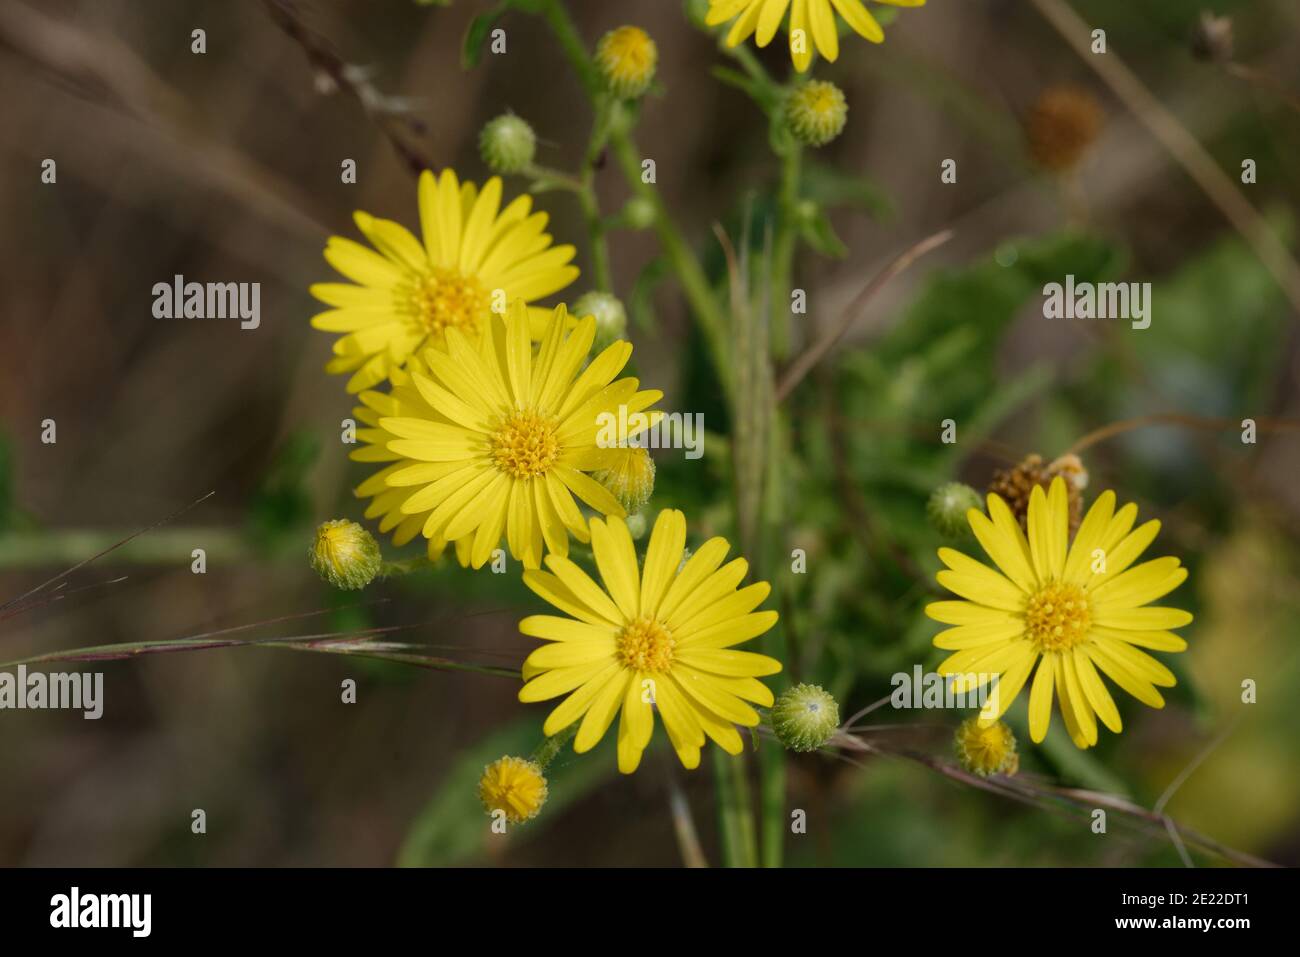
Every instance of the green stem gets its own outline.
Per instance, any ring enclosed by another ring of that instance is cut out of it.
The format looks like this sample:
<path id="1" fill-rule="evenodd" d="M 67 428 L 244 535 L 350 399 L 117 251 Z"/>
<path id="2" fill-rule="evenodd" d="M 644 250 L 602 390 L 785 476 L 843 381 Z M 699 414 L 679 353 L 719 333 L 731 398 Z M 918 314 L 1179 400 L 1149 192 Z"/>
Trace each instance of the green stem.
<path id="1" fill-rule="evenodd" d="M 715 296 L 703 269 L 673 221 L 657 190 L 642 180 L 641 157 L 626 126 L 610 120 L 609 141 L 626 180 L 633 191 L 651 203 L 655 213 L 655 228 L 666 258 L 681 286 L 693 313 L 705 336 L 713 362 L 726 391 L 730 396 L 732 374 L 726 344 L 726 315 Z M 564 4 L 559 0 L 545 0 L 541 12 L 593 103 L 598 103 L 605 95 L 601 78 Z M 612 103 L 611 110 L 628 109 L 626 104 Z"/>
<path id="2" fill-rule="evenodd" d="M 801 165 L 801 147 L 793 143 L 781 157 L 781 176 L 777 206 L 777 220 L 773 248 L 773 265 L 771 278 L 772 336 L 772 354 L 778 361 L 786 359 L 790 351 L 790 301 L 794 260 L 797 246 Z"/>
<path id="3" fill-rule="evenodd" d="M 582 722 L 576 721 L 556 734 L 548 737 L 539 746 L 532 755 L 532 760 L 544 770 L 576 735 Z"/>
<path id="4" fill-rule="evenodd" d="M 588 95 L 594 100 L 603 92 L 603 84 L 599 74 L 587 51 L 586 47 L 562 0 L 546 0 L 541 11 L 542 15 L 555 35 Z"/>
<path id="5" fill-rule="evenodd" d="M 174 527 L 154 530 L 125 544 L 102 557 L 97 564 L 190 565 L 194 548 L 204 548 L 207 562 L 216 565 L 240 563 L 260 555 L 242 530 L 216 527 Z M 72 565 L 100 552 L 127 537 L 129 532 L 69 529 L 0 533 L 0 568 Z M 289 557 L 300 563 L 304 561 L 303 554 L 295 552 Z"/>
<path id="6" fill-rule="evenodd" d="M 597 98 L 591 137 L 585 155 L 580 177 L 582 188 L 578 195 L 588 230 L 596 290 L 613 294 L 612 272 L 605 223 L 601 214 L 595 184 L 595 170 L 608 143 L 611 104 L 608 96 L 602 95 Z"/>
<path id="7" fill-rule="evenodd" d="M 713 752 L 718 813 L 724 865 L 730 867 L 755 867 L 757 863 L 756 837 L 743 755 L 732 756 L 718 749 Z"/>

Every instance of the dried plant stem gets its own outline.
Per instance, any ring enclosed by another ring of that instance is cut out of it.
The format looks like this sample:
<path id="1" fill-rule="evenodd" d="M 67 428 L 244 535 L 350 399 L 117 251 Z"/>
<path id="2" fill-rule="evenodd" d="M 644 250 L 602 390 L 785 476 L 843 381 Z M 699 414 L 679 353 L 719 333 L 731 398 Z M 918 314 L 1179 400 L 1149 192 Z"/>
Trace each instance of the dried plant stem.
<path id="1" fill-rule="evenodd" d="M 953 235 L 953 231 L 945 229 L 913 245 L 898 256 L 868 282 L 843 312 L 837 325 L 796 359 L 780 378 L 775 397 L 777 403 L 783 402 L 807 375 L 853 326 L 867 305 L 884 286 L 918 259 L 949 241 Z"/>
<path id="2" fill-rule="evenodd" d="M 1296 309 L 1300 311 L 1300 267 L 1274 231 L 1202 145 L 1146 87 L 1113 50 L 1099 56 L 1091 51 L 1091 29 L 1065 0 L 1030 0 L 1040 13 L 1119 98 L 1132 113 L 1164 147 L 1250 245 Z"/>
<path id="3" fill-rule="evenodd" d="M 686 796 L 681 787 L 673 756 L 667 751 L 661 751 L 668 791 L 669 808 L 679 849 L 685 866 L 689 868 L 705 868 L 709 866 L 700 842 L 693 814 Z"/>
<path id="4" fill-rule="evenodd" d="M 1208 417 L 1179 413 L 1154 413 L 1111 423 L 1089 432 L 1077 441 L 1068 449 L 1068 453 L 1078 454 L 1099 443 L 1115 436 L 1149 426 L 1178 426 L 1216 432 L 1242 428 L 1240 420 L 1220 417 Z M 1300 421 L 1274 418 L 1259 418 L 1254 421 L 1259 432 L 1285 432 L 1300 431 Z"/>
<path id="5" fill-rule="evenodd" d="M 1278 96 L 1290 109 L 1300 112 L 1300 95 L 1284 86 L 1277 78 L 1262 69 L 1234 61 L 1227 61 L 1222 67 L 1230 75 L 1240 79 L 1271 95 Z"/>
<path id="6" fill-rule="evenodd" d="M 393 108 L 391 98 L 378 91 L 367 79 L 363 70 L 345 61 L 326 39 L 305 23 L 296 4 L 290 0 L 263 0 L 263 4 L 274 23 L 302 49 L 311 67 L 317 71 L 318 87 L 330 93 L 334 89 L 343 89 L 359 103 L 411 172 L 418 176 L 422 171 L 433 168 L 431 159 L 414 141 L 422 131 L 421 123 Z"/>
<path id="7" fill-rule="evenodd" d="M 1158 831 L 1164 829 L 1186 862 L 1184 843 L 1237 864 L 1250 867 L 1276 867 L 1273 863 L 1251 854 L 1234 849 L 1172 819 L 1160 809 L 1144 808 L 1121 796 L 1091 790 L 1057 787 L 1033 781 L 1026 777 L 979 777 L 935 756 L 892 744 L 886 739 L 866 738 L 840 730 L 825 747 L 829 753 L 838 754 L 842 751 L 890 756 L 910 761 L 959 783 L 1015 801 L 1048 810 L 1061 801 L 1073 811 L 1086 813 L 1097 807 L 1118 811 Z M 1213 745 L 1192 762 L 1180 777 L 1186 778 Z"/>

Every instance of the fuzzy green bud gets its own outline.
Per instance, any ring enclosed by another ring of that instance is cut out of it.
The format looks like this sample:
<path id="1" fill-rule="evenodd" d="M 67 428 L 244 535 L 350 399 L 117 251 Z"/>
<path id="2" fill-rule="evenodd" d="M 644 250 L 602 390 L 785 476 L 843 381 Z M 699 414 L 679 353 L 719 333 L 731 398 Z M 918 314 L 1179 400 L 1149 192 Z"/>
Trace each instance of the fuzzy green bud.
<path id="1" fill-rule="evenodd" d="M 622 212 L 622 219 L 628 228 L 636 230 L 646 229 L 654 225 L 657 217 L 657 211 L 653 202 L 644 196 L 635 196 L 626 203 Z"/>
<path id="2" fill-rule="evenodd" d="M 633 540 L 638 541 L 643 539 L 648 529 L 648 524 L 646 516 L 643 511 L 639 511 L 632 514 L 629 514 L 625 521 L 630 534 Z"/>
<path id="3" fill-rule="evenodd" d="M 364 588 L 379 574 L 382 566 L 380 547 L 370 532 L 356 522 L 339 519 L 325 522 L 318 527 L 309 555 L 311 565 L 324 581 L 342 590 L 356 590 Z"/>
<path id="4" fill-rule="evenodd" d="M 819 686 L 810 684 L 799 684 L 783 692 L 777 699 L 771 710 L 771 721 L 774 732 L 785 748 L 798 752 L 809 752 L 818 749 L 833 736 L 839 726 L 839 709 L 835 698 Z"/>
<path id="5" fill-rule="evenodd" d="M 592 349 L 593 354 L 598 354 L 616 341 L 625 338 L 627 325 L 626 311 L 621 301 L 609 293 L 594 291 L 582 295 L 573 305 L 570 311 L 578 320 L 590 315 L 596 319 L 596 332 Z"/>
<path id="6" fill-rule="evenodd" d="M 523 119 L 511 113 L 507 113 L 493 119 L 482 128 L 479 141 L 480 154 L 488 167 L 496 173 L 511 174 L 522 172 L 532 164 L 536 153 L 536 136 L 530 125 Z"/>
<path id="7" fill-rule="evenodd" d="M 810 80 L 801 82 L 788 94 L 785 104 L 785 117 L 789 128 L 799 142 L 812 147 L 824 146 L 840 135 L 846 125 L 848 108 L 846 98 L 841 90 L 829 81 Z"/>
<path id="8" fill-rule="evenodd" d="M 971 487 L 959 482 L 951 482 L 938 487 L 932 494 L 927 504 L 927 515 L 933 527 L 948 539 L 961 539 L 969 533 L 969 524 L 966 516 L 970 508 L 981 509 L 983 504 L 978 493 Z"/>
<path id="9" fill-rule="evenodd" d="M 609 453 L 611 461 L 608 467 L 593 472 L 593 478 L 613 494 L 629 515 L 633 516 L 648 503 L 654 491 L 656 467 L 646 448 L 637 446 L 611 449 Z"/>

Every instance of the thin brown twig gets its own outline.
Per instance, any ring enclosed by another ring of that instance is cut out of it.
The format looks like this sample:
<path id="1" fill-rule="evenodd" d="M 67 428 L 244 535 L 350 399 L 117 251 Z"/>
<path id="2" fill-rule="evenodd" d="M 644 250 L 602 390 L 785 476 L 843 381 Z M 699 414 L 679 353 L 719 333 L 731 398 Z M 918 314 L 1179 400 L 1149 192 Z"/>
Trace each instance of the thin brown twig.
<path id="1" fill-rule="evenodd" d="M 794 389 L 821 360 L 830 349 L 843 338 L 860 317 L 865 307 L 884 286 L 918 259 L 949 241 L 955 235 L 951 229 L 945 229 L 918 242 L 900 254 L 866 284 L 841 315 L 839 323 L 822 338 L 797 357 L 781 377 L 775 393 L 775 400 L 778 404 L 786 399 Z"/>
<path id="2" fill-rule="evenodd" d="M 43 582 L 26 592 L 0 604 L 0 612 L 22 602 L 31 596 L 64 579 L 72 573 L 130 542 L 134 539 L 175 519 L 215 495 L 214 490 L 167 516 L 133 533 Z"/>
<path id="3" fill-rule="evenodd" d="M 667 783 L 670 814 L 673 822 L 675 835 L 685 866 L 689 868 L 705 868 L 709 866 L 698 837 L 698 832 L 689 803 L 681 787 L 674 761 L 668 751 L 661 749 L 661 758 L 664 764 Z"/>
<path id="4" fill-rule="evenodd" d="M 1280 99 L 1293 110 L 1300 112 L 1300 95 L 1284 86 L 1278 79 L 1262 69 L 1235 61 L 1228 61 L 1223 64 L 1224 70 L 1230 75 L 1240 79 Z"/>
<path id="5" fill-rule="evenodd" d="M 1210 853 L 1244 866 L 1257 867 L 1277 867 L 1274 863 L 1230 847 L 1176 821 L 1161 811 L 1144 808 L 1121 796 L 1088 790 L 1058 787 L 998 776 L 981 778 L 937 757 L 907 748 L 895 746 L 884 740 L 867 740 L 843 731 L 837 731 L 825 747 L 829 749 L 845 749 L 901 758 L 918 764 L 957 782 L 1040 808 L 1052 808 L 1051 801 L 1063 801 L 1080 810 L 1100 806 L 1121 812 L 1155 828 L 1172 828 L 1182 840 Z M 1179 848 L 1180 840 L 1174 840 L 1175 846 Z"/>
<path id="6" fill-rule="evenodd" d="M 315 70 L 319 89 L 326 93 L 340 88 L 356 99 L 408 168 L 417 176 L 426 169 L 432 169 L 432 160 L 411 140 L 425 133 L 423 124 L 402 111 L 401 102 L 380 92 L 369 80 L 364 69 L 345 60 L 325 37 L 306 24 L 294 0 L 263 0 L 263 4 L 274 23 L 302 49 L 311 67 Z"/>
<path id="7" fill-rule="evenodd" d="M 1175 425 L 1209 431 L 1222 431 L 1242 427 L 1239 420 L 1222 417 L 1208 417 L 1179 413 L 1154 413 L 1112 423 L 1089 432 L 1073 444 L 1066 452 L 1077 454 L 1111 437 L 1151 425 Z M 1300 431 L 1300 421 L 1267 417 L 1254 420 L 1258 432 L 1277 432 Z"/>

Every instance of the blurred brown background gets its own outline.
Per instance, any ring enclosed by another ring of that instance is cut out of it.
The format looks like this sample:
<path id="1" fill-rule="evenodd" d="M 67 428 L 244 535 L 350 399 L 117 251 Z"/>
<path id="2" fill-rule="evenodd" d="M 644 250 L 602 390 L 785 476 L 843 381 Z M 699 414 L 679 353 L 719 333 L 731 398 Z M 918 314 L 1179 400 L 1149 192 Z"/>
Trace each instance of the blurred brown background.
<path id="1" fill-rule="evenodd" d="M 101 534 L 143 527 L 214 489 L 216 495 L 128 554 L 79 575 L 81 583 L 129 574 L 128 581 L 68 599 L 0 626 L 3 660 L 60 648 L 177 636 L 336 605 L 303 561 L 304 539 L 249 552 L 243 532 L 276 507 L 284 469 L 305 489 L 309 523 L 361 513 L 347 491 L 366 471 L 346 461 L 337 425 L 352 407 L 339 379 L 322 374 L 332 337 L 310 330 L 308 284 L 332 277 L 320 254 L 330 232 L 351 236 L 354 208 L 415 225 L 415 179 L 376 121 L 347 91 L 322 92 L 319 73 L 258 1 L 10 0 L 0 10 L 0 216 L 0 421 L 13 463 L 13 498 L 29 529 L 74 530 L 37 557 L 4 552 L 0 597 L 20 592 L 84 556 Z M 522 709 L 505 680 L 400 669 L 278 650 L 236 649 L 105 663 L 106 716 L 93 723 L 72 712 L 0 713 L 0 864 L 384 865 L 393 862 L 412 822 L 470 744 L 522 717 L 540 724 L 542 709 Z M 851 125 L 825 158 L 872 177 L 893 204 L 889 217 L 836 216 L 851 255 L 841 262 L 808 258 L 799 274 L 821 312 L 832 316 L 886 257 L 949 224 L 958 238 L 887 290 L 860 333 L 868 337 L 894 321 L 930 271 L 988 254 L 1007 238 L 1057 227 L 1076 214 L 1059 186 L 1028 168 L 1020 122 L 1043 87 L 1067 81 L 1093 90 L 1108 120 L 1079 177 L 1084 216 L 1092 228 L 1123 236 L 1141 276 L 1160 273 L 1230 230 L 1220 214 L 1027 2 L 931 2 L 892 23 L 885 46 L 846 41 L 839 64 L 818 68 L 848 92 Z M 394 0 L 302 2 L 298 12 L 380 91 L 403 98 L 426 133 L 410 140 L 434 164 L 480 180 L 486 175 L 474 146 L 481 124 L 509 108 L 530 121 L 543 141 L 540 161 L 569 169 L 581 158 L 591 114 L 567 65 L 538 21 L 515 13 L 504 20 L 510 51 L 466 73 L 458 61 L 467 22 L 487 4 L 457 0 L 447 9 Z M 574 0 L 570 5 L 587 41 L 627 21 L 646 27 L 658 43 L 664 95 L 648 101 L 638 141 L 658 163 L 658 187 L 701 248 L 712 247 L 709 224 L 732 214 L 724 199 L 767 182 L 773 171 L 762 120 L 744 96 L 709 77 L 718 52 L 670 0 Z M 1280 97 L 1188 55 L 1189 4 L 1076 3 L 1079 11 L 1107 22 L 1112 45 L 1234 176 L 1242 138 L 1282 156 L 1248 193 L 1257 209 L 1293 211 L 1299 191 L 1300 115 Z M 952 789 L 915 771 L 887 767 L 870 781 L 811 763 L 792 771 L 797 795 L 866 815 L 882 805 L 920 804 L 888 851 L 864 837 L 854 863 L 1050 862 L 1054 822 Z M 608 779 L 563 810 L 547 831 L 460 858 L 528 863 L 679 863 L 657 765 L 629 780 Z M 416 636 L 498 664 L 518 661 L 527 645 L 514 631 L 513 599 L 453 580 L 385 587 L 390 604 L 365 613 L 375 623 L 431 622 Z M 261 282 L 261 328 L 242 332 L 236 323 L 153 319 L 151 286 L 180 272 L 187 280 Z M 1238 47 L 1287 90 L 1300 90 L 1300 12 L 1292 2 L 1217 4 L 1235 16 Z M 1270 744 L 1247 779 L 1273 822 L 1262 837 L 1234 828 L 1250 847 L 1292 857 L 1295 783 L 1295 746 Z M 688 319 L 670 283 L 658 292 L 659 334 L 633 333 L 643 378 L 673 394 Z M 1021 853 L 922 833 L 928 820 L 956 830 L 981 802 L 992 817 L 1023 813 L 1047 830 Z M 1271 451 L 1265 481 L 1293 532 L 1300 520 L 1299 457 L 1294 440 Z M 651 234 L 619 233 L 612 242 L 616 283 L 625 291 L 657 247 Z M 1275 411 L 1298 415 L 1295 321 L 1277 343 L 1284 364 Z M 558 242 L 583 243 L 579 210 L 565 195 L 541 196 Z M 1006 348 L 1010 368 L 1032 356 L 1067 358 L 1079 344 L 1027 335 Z M 688 783 L 707 844 L 713 837 L 706 779 Z M 627 192 L 612 168 L 599 177 L 608 210 Z M 826 835 L 799 862 L 843 861 Z M 936 170 L 946 157 L 959 161 L 959 184 L 940 186 Z M 339 703 L 339 682 L 353 676 L 362 687 L 355 707 Z M 209 548 L 207 575 L 190 574 L 189 548 Z M 311 468 L 294 473 L 294 449 L 319 449 Z M 189 834 L 191 808 L 207 810 L 207 835 Z M 342 159 L 357 160 L 358 184 L 339 183 Z M 57 186 L 39 182 L 42 159 L 57 160 Z M 58 444 L 41 444 L 40 421 L 57 420 Z M 191 30 L 206 30 L 207 54 L 191 54 Z M 1196 823 L 1215 834 L 1219 812 Z"/>

